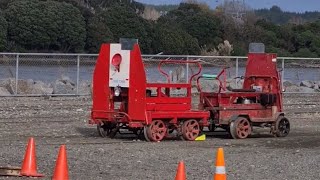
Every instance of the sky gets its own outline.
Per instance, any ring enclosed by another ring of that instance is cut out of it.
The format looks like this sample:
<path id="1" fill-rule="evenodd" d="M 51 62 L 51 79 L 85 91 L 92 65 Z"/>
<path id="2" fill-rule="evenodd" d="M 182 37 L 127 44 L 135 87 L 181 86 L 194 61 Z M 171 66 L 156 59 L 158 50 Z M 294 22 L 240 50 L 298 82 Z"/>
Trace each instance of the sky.
<path id="1" fill-rule="evenodd" d="M 258 9 L 265 8 L 269 8 L 275 5 L 279 6 L 282 10 L 287 11 L 294 12 L 298 12 L 302 13 L 306 11 L 320 11 L 320 0 L 245 0 L 245 3 L 249 5 L 251 8 Z M 162 4 L 178 4 L 182 1 L 180 0 L 136 0 L 136 1 L 149 4 L 153 4 L 157 5 Z M 220 4 L 225 0 L 203 0 L 201 1 L 205 2 L 214 8 L 215 7 L 219 4 Z"/>

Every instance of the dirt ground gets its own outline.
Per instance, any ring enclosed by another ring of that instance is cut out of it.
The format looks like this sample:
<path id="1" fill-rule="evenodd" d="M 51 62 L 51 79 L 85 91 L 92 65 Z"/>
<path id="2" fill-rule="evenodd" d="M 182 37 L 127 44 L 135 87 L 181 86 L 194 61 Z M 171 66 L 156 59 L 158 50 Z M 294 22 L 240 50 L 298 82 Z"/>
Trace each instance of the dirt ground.
<path id="1" fill-rule="evenodd" d="M 27 142 L 29 137 L 34 137 L 36 141 L 36 147 L 38 171 L 46 175 L 45 179 L 51 179 L 60 145 L 66 143 L 70 178 L 82 180 L 97 179 L 126 179 L 130 180 L 153 179 L 166 180 L 174 179 L 178 163 L 181 159 L 186 163 L 187 179 L 206 180 L 211 179 L 215 169 L 214 165 L 217 147 L 224 147 L 227 175 L 229 180 L 237 179 L 242 180 L 305 179 L 319 179 L 320 175 L 320 111 L 319 104 L 320 94 L 289 94 L 284 97 L 285 109 L 291 122 L 291 131 L 288 137 L 282 138 L 275 138 L 269 135 L 269 129 L 257 131 L 252 137 L 242 140 L 233 140 L 224 132 L 207 133 L 207 141 L 188 142 L 179 140 L 168 140 L 157 143 L 150 143 L 131 135 L 124 135 L 118 136 L 114 139 L 102 138 L 98 136 L 95 126 L 86 124 L 90 114 L 91 102 L 89 97 L 74 98 L 70 97 L 59 97 L 47 99 L 43 98 L 0 98 L 0 139 L 1 143 L 0 150 L 0 166 L 21 166 Z M 0 179 L 25 179 L 23 178 L 16 178 L 0 177 Z"/>

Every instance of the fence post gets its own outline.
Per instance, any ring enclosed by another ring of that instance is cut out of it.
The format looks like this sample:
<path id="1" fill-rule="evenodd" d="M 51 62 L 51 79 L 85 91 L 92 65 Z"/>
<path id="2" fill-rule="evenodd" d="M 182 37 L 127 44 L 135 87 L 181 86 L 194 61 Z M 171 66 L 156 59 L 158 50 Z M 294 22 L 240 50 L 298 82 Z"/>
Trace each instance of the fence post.
<path id="1" fill-rule="evenodd" d="M 236 77 L 238 77 L 238 75 L 239 71 L 238 73 L 239 63 L 238 58 L 236 58 Z M 238 89 L 238 82 L 236 79 L 236 86 Z"/>
<path id="2" fill-rule="evenodd" d="M 281 77 L 281 81 L 282 85 L 281 83 L 282 90 L 280 91 L 283 91 L 283 85 L 284 81 L 283 83 L 284 79 L 284 67 L 285 69 L 284 62 L 284 57 L 282 60 L 282 72 L 280 73 L 282 73 Z"/>
<path id="3" fill-rule="evenodd" d="M 18 74 L 19 70 L 19 54 L 17 54 L 16 57 L 16 73 L 15 77 L 16 75 L 15 80 L 15 92 L 14 92 L 16 96 L 18 93 L 18 82 L 19 74 L 18 76 L 19 72 Z"/>
<path id="4" fill-rule="evenodd" d="M 189 63 L 186 63 L 186 83 L 188 83 L 189 75 Z M 187 61 L 189 61 L 189 56 L 187 56 Z"/>
<path id="5" fill-rule="evenodd" d="M 76 95 L 79 95 L 79 80 L 80 66 L 80 55 L 77 55 L 77 76 L 76 83 L 77 81 L 76 90 Z"/>

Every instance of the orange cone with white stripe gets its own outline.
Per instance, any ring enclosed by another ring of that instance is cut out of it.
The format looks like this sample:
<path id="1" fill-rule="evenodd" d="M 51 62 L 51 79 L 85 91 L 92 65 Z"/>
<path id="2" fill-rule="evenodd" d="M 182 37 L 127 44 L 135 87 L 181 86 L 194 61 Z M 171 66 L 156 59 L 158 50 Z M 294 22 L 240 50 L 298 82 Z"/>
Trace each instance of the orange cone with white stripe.
<path id="1" fill-rule="evenodd" d="M 216 159 L 215 170 L 215 172 L 213 180 L 224 180 L 228 179 L 226 177 L 226 171 L 224 157 L 224 153 L 223 148 L 218 148 Z"/>
<path id="2" fill-rule="evenodd" d="M 178 165 L 177 171 L 176 175 L 175 180 L 186 180 L 186 175 L 184 162 L 182 161 L 180 161 Z"/>

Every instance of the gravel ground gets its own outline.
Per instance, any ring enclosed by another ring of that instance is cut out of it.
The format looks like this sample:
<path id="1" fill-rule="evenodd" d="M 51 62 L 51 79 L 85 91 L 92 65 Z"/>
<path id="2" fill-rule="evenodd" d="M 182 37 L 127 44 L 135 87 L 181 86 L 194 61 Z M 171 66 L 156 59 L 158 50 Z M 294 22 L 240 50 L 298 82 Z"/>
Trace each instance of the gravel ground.
<path id="1" fill-rule="evenodd" d="M 207 133 L 207 141 L 191 142 L 168 140 L 157 143 L 150 143 L 131 135 L 118 136 L 114 139 L 100 138 L 96 131 L 96 127 L 87 124 L 90 112 L 91 102 L 89 98 L 72 98 L 68 97 L 47 99 L 41 98 L 0 98 L 0 139 L 1 143 L 0 150 L 0 166 L 21 166 L 27 142 L 29 137 L 34 137 L 36 141 L 38 171 L 46 175 L 45 179 L 51 179 L 60 144 L 67 144 L 67 150 L 70 178 L 83 180 L 96 179 L 128 179 L 132 180 L 151 179 L 167 180 L 174 179 L 178 163 L 181 159 L 186 163 L 187 179 L 207 180 L 212 178 L 214 171 L 215 155 L 218 147 L 224 147 L 228 180 L 238 179 L 245 180 L 255 179 L 259 180 L 270 179 L 319 179 L 320 175 L 320 138 L 319 134 L 320 128 L 320 116 L 319 101 L 320 95 L 292 94 L 285 96 L 284 102 L 287 116 L 291 121 L 292 130 L 287 138 L 275 138 L 269 135 L 268 129 L 256 131 L 252 137 L 242 140 L 233 140 L 224 132 Z M 25 179 L 23 178 L 16 178 L 0 177 L 0 179 Z"/>

